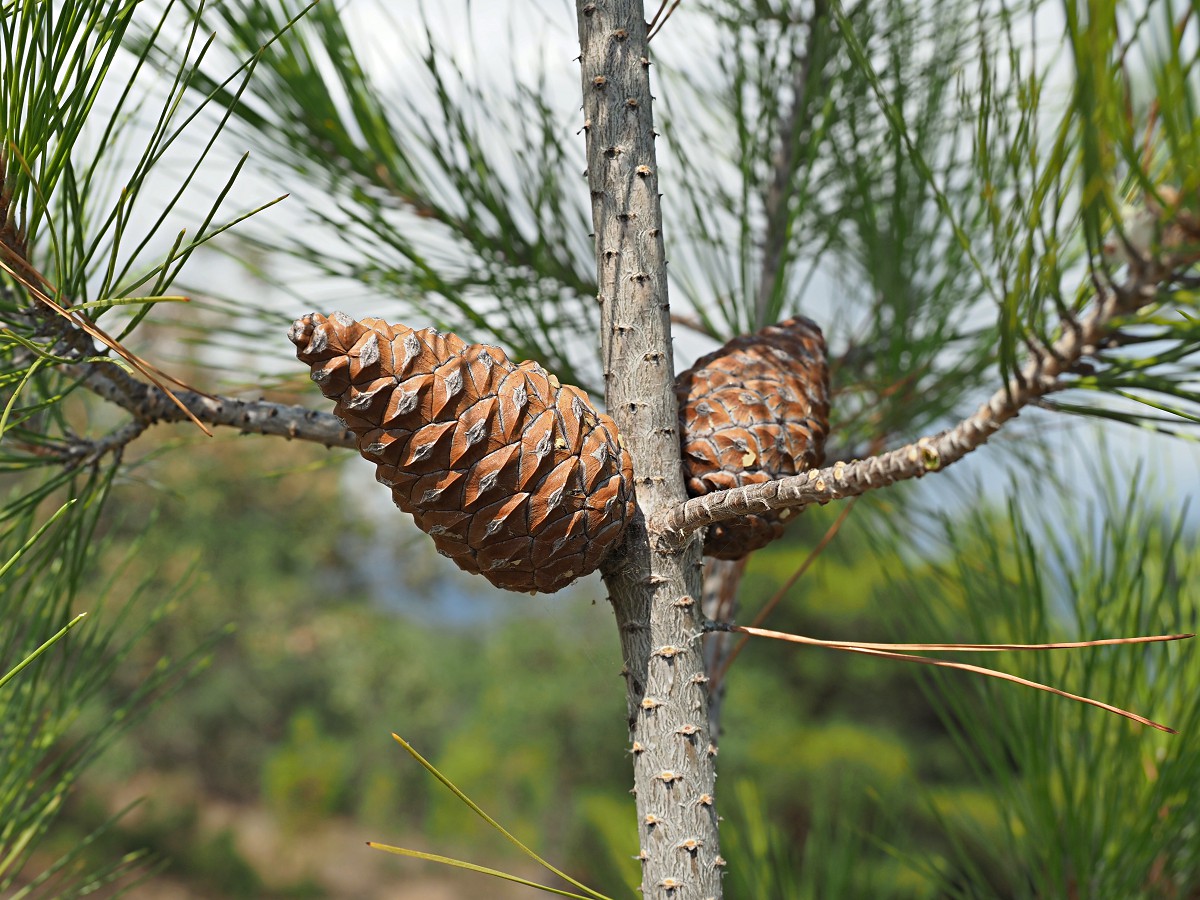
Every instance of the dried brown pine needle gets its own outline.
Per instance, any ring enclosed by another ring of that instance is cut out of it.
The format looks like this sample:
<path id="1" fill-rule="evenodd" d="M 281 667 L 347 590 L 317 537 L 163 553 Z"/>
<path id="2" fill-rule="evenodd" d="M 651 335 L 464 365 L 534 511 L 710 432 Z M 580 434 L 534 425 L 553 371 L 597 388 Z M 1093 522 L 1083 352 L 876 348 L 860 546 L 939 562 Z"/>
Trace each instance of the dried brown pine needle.
<path id="1" fill-rule="evenodd" d="M 125 347 L 84 315 L 58 304 L 42 287 L 54 292 L 54 286 L 39 273 L 27 264 L 23 266 L 33 273 L 40 285 L 34 284 L 32 280 L 0 258 L 0 267 L 17 281 L 40 303 L 116 353 L 172 400 L 191 421 L 210 437 L 212 433 L 171 390 L 165 383 L 169 381 L 186 390 L 196 391 L 178 379 L 163 372 Z"/>
<path id="2" fill-rule="evenodd" d="M 929 643 L 923 644 L 828 641 L 799 635 L 745 626 L 731 625 L 720 629 L 752 636 L 769 638 L 807 645 L 971 672 L 1007 681 L 1040 690 L 1102 709 L 1170 734 L 1178 734 L 1176 730 L 1133 712 L 1084 696 L 1074 694 L 1042 683 L 981 666 L 921 656 L 909 651 L 942 652 L 950 651 L 979 652 L 1068 649 L 1078 649 L 1088 647 L 1151 643 L 1191 639 L 1195 634 L 1139 636 L 1076 642 L 1063 642 L 1040 644 L 963 644 Z"/>

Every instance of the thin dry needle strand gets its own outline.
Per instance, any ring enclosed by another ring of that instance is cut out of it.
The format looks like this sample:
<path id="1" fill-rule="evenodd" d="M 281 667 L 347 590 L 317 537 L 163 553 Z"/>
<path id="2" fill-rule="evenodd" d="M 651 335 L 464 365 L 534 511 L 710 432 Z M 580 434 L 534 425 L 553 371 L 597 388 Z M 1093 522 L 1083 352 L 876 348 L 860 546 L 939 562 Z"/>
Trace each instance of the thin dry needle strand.
<path id="1" fill-rule="evenodd" d="M 753 621 L 751 626 L 760 626 L 774 610 L 786 594 L 807 571 L 838 534 L 858 500 L 856 496 L 850 500 L 836 519 L 793 574 L 777 591 L 758 613 Z"/>
<path id="2" fill-rule="evenodd" d="M 401 856 L 433 862 L 482 874 L 530 887 L 544 892 L 577 900 L 595 900 L 595 898 L 538 883 L 492 868 L 445 856 L 369 841 L 365 844 L 371 848 Z"/>
<path id="3" fill-rule="evenodd" d="M 853 509 L 858 498 L 852 498 L 794 573 L 777 591 L 756 615 L 750 627 L 759 626 L 770 614 L 791 588 L 806 572 L 836 536 Z M 711 677 L 710 692 L 716 691 L 730 668 L 748 641 L 750 632 L 744 632 L 741 638 Z"/>
<path id="4" fill-rule="evenodd" d="M 191 390 L 186 384 L 160 370 L 130 351 L 83 315 L 58 304 L 38 286 L 0 258 L 0 267 L 26 288 L 35 299 L 72 325 L 113 350 L 150 381 L 172 401 L 182 412 L 189 419 L 207 435 L 213 434 L 201 421 L 176 395 L 164 382 L 171 381 L 183 388 Z M 34 272 L 42 283 L 50 286 L 43 276 Z"/>
<path id="5" fill-rule="evenodd" d="M 901 653 L 893 653 L 865 648 L 851 647 L 834 647 L 836 649 L 934 666 L 951 668 L 996 678 L 1047 692 L 1110 712 L 1170 734 L 1179 734 L 1176 730 L 1133 712 L 1084 696 L 1074 694 L 1054 687 L 1006 673 L 971 664 L 954 662 Z"/>
<path id="6" fill-rule="evenodd" d="M 1195 637 L 1193 633 L 1125 637 L 1072 642 L 988 644 L 980 643 L 885 643 L 832 641 L 754 627 L 731 625 L 726 630 L 739 633 L 834 649 L 866 649 L 890 651 L 948 652 L 952 651 L 975 652 L 989 652 L 1070 649 L 1078 649 L 1090 647 L 1163 642 L 1183 640 Z"/>
<path id="7" fill-rule="evenodd" d="M 660 17 L 666 8 L 670 0 L 661 0 L 658 8 L 654 15 L 647 23 L 647 31 L 648 33 L 653 30 Z"/>
<path id="8" fill-rule="evenodd" d="M 840 642 L 828 641 L 792 634 L 742 626 L 731 626 L 722 629 L 741 633 L 841 651 L 857 653 L 976 673 L 1040 690 L 1096 707 L 1170 734 L 1178 734 L 1176 730 L 1125 709 L 1024 678 L 981 666 L 931 658 L 897 650 L 926 650 L 945 651 L 958 650 L 979 652 L 1015 650 L 1072 649 L 1095 646 L 1173 641 L 1192 638 L 1195 634 L 1141 636 L 1081 642 L 1063 642 L 1052 644 L 1016 644 L 998 645 L 976 644 L 899 644 Z"/>
<path id="9" fill-rule="evenodd" d="M 185 389 L 191 389 L 186 383 L 158 369 L 127 349 L 69 303 L 67 307 L 60 306 L 49 294 L 58 292 L 55 285 L 25 259 L 16 260 L 25 272 L 16 271 L 8 262 L 0 258 L 0 267 L 6 271 L 38 301 L 72 325 L 88 334 L 116 352 L 149 377 L 151 372 L 165 380 Z M 190 302 L 188 297 L 174 298 L 178 302 Z"/>
<path id="10" fill-rule="evenodd" d="M 656 28 L 654 20 L 648 23 L 648 29 L 647 44 L 662 30 L 671 15 L 680 4 L 682 0 L 674 0 L 669 9 L 667 9 L 666 13 L 658 23 Z M 666 0 L 662 4 L 655 16 L 656 21 L 658 16 L 666 5 Z"/>

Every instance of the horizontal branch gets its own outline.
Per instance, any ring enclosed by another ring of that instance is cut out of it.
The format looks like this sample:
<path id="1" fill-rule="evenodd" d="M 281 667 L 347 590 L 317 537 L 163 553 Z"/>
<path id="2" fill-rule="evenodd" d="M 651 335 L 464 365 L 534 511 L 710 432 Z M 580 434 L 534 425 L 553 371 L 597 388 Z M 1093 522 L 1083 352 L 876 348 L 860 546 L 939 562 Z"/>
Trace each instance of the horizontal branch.
<path id="1" fill-rule="evenodd" d="M 947 467 L 980 446 L 1025 407 L 1048 394 L 1068 387 L 1059 377 L 1073 369 L 1084 356 L 1094 355 L 1108 334 L 1113 317 L 1153 300 L 1155 285 L 1164 275 L 1158 267 L 1139 267 L 1123 286 L 1102 288 L 1096 304 L 1084 321 L 1064 320 L 1062 336 L 1050 347 L 1031 346 L 1031 360 L 1003 387 L 995 392 L 974 414 L 950 429 L 870 458 L 809 471 L 775 481 L 706 494 L 654 513 L 648 524 L 650 532 L 664 549 L 679 544 L 689 533 L 710 524 L 754 513 L 787 510 L 798 512 L 812 504 L 856 496 Z"/>
<path id="2" fill-rule="evenodd" d="M 92 466 L 108 454 L 112 454 L 119 460 L 126 446 L 146 430 L 147 424 L 136 419 L 126 423 L 101 437 L 95 439 L 68 433 L 64 443 L 52 446 L 43 446 L 34 451 L 39 456 L 56 458 L 68 469 Z"/>
<path id="3" fill-rule="evenodd" d="M 356 448 L 354 436 L 336 416 L 301 406 L 212 395 L 190 390 L 176 390 L 172 392 L 180 405 L 176 404 L 167 393 L 157 387 L 134 378 L 115 365 L 77 364 L 71 368 L 84 387 L 101 397 L 124 408 L 143 424 L 190 421 L 188 413 L 207 425 L 236 428 L 243 433 L 280 436 L 323 444 L 327 447 Z"/>
<path id="4" fill-rule="evenodd" d="M 184 388 L 167 390 L 164 382 L 174 380 L 155 369 L 96 326 L 88 316 L 55 300 L 56 289 L 27 259 L 24 245 L 0 241 L 0 268 L 28 293 L 34 304 L 14 315 L 32 326 L 39 317 L 47 317 L 49 331 L 58 332 L 57 351 L 77 360 L 94 357 L 96 342 L 118 356 L 150 381 L 141 381 L 116 364 L 77 362 L 66 367 L 81 386 L 128 411 L 135 419 L 98 440 L 72 439 L 60 456 L 69 467 L 94 463 L 105 454 L 118 454 L 150 425 L 160 422 L 190 421 L 202 427 L 209 425 L 238 428 L 242 433 L 253 433 L 313 441 L 331 447 L 356 448 L 354 436 L 337 417 L 300 406 L 216 396 Z M 0 227 L 5 222 L 6 198 L 0 195 Z M 0 283 L 0 292 L 11 301 L 11 289 Z"/>

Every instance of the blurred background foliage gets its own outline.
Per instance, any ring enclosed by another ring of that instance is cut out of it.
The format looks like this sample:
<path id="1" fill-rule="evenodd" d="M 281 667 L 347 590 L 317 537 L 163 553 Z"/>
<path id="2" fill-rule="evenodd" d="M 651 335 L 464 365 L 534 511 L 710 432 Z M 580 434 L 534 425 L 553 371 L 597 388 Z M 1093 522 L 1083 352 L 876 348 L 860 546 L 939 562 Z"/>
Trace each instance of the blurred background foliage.
<path id="1" fill-rule="evenodd" d="M 58 839 L 68 843 L 140 795 L 145 798 L 92 849 L 106 859 L 148 847 L 164 867 L 144 897 L 171 886 L 185 896 L 421 896 L 423 890 L 492 891 L 490 887 L 379 858 L 361 840 L 385 839 L 514 869 L 510 850 L 396 748 L 387 731 L 400 731 L 487 811 L 576 876 L 611 892 L 636 880 L 617 646 L 599 583 L 588 582 L 563 596 L 515 600 L 512 610 L 463 626 L 398 612 L 372 593 L 354 553 L 363 529 L 345 495 L 359 465 L 342 475 L 325 449 L 244 437 L 204 442 L 206 452 L 147 453 L 109 508 L 152 508 L 147 530 L 126 512 L 108 524 L 113 541 L 155 560 L 150 596 L 195 572 L 192 587 L 113 675 L 106 694 L 118 698 L 136 690 L 149 664 L 215 638 L 211 665 L 135 726 L 85 774 Z M 750 646 L 730 672 L 721 753 L 730 897 L 1045 897 L 1088 873 L 1086 896 L 1187 896 L 1200 882 L 1193 838 L 1200 759 L 1186 736 L 1200 714 L 1199 667 L 1189 649 L 1110 648 L 1055 656 L 1004 655 L 999 668 L 1132 707 L 1182 729 L 1184 737 L 1164 736 L 1064 700 L 958 673 L 931 677 L 922 667 L 767 642 Z M 1163 505 L 1161 485 L 1137 481 L 1097 496 L 1073 521 L 1016 487 L 1012 507 L 982 506 L 958 516 L 924 510 L 908 495 L 861 501 L 837 538 L 772 618 L 771 627 L 835 639 L 1046 640 L 1157 632 L 1196 625 L 1195 530 Z M 795 569 L 837 512 L 823 508 L 805 516 L 784 541 L 755 555 L 743 596 L 767 598 Z M 321 528 L 279 528 L 322 508 Z M 416 552 L 400 533 L 390 559 Z M 916 523 L 922 537 L 896 531 L 900 522 Z"/>
<path id="2" fill-rule="evenodd" d="M 112 410 L 77 391 L 81 361 L 65 365 L 11 272 L 3 277 L 0 567 L 68 500 L 77 501 L 1 575 L 0 673 L 8 671 L 81 609 L 90 617 L 0 689 L 0 891 L 8 898 L 109 895 L 125 884 L 133 897 L 369 897 L 528 896 L 367 850 L 365 839 L 401 843 L 520 871 L 509 850 L 396 748 L 387 732 L 400 732 L 473 798 L 548 857 L 614 896 L 638 880 L 616 636 L 597 581 L 552 598 L 503 597 L 444 567 L 349 455 L 282 441 L 161 429 L 82 470 L 66 468 L 61 448 L 118 427 Z M 575 31 L 563 4 L 510 9 L 319 3 L 311 9 L 275 0 L 121 5 L 73 0 L 59 55 L 29 38 L 55 5 L 20 1 L 0 6 L 6 56 L 2 76 L 6 171 L 3 188 L 59 301 L 104 303 L 136 293 L 162 295 L 180 275 L 196 296 L 187 309 L 92 309 L 137 349 L 191 383 L 297 403 L 313 394 L 286 366 L 285 323 L 310 307 L 372 312 L 495 342 L 599 393 L 592 259 L 574 69 L 561 77 Z M 1090 302 L 1089 275 L 1115 264 L 1099 251 L 1125 200 L 1165 182 L 1195 193 L 1196 18 L 1178 4 L 859 3 L 685 2 L 653 44 L 679 362 L 729 336 L 799 311 L 820 319 L 830 339 L 836 395 L 833 456 L 850 457 L 912 438 L 967 411 L 1013 367 L 1025 342 L 1052 338 L 1061 314 Z M 877 659 L 769 644 L 751 646 L 729 675 L 721 751 L 723 835 L 730 897 L 1200 897 L 1197 725 L 1200 672 L 1188 646 L 1001 658 L 1004 669 L 1131 707 L 1185 731 L 1172 739 L 1053 697 Z M 1056 435 L 1048 413 L 1031 410 L 1029 425 L 955 472 L 863 501 L 768 625 L 824 638 L 927 640 L 1077 639 L 1197 628 L 1196 523 L 1178 503 L 1195 482 L 1195 450 L 1178 451 L 1161 477 L 1135 477 L 1123 463 L 1137 451 L 1166 457 L 1165 443 L 1077 428 Z M 1192 286 L 1181 282 L 1132 327 L 1065 409 L 1178 431 L 1191 413 Z M 793 574 L 839 510 L 814 508 L 748 566 L 742 619 Z M 210 250 L 203 241 L 285 190 L 294 197 Z M 35 93 L 12 75 L 41 65 Z"/>

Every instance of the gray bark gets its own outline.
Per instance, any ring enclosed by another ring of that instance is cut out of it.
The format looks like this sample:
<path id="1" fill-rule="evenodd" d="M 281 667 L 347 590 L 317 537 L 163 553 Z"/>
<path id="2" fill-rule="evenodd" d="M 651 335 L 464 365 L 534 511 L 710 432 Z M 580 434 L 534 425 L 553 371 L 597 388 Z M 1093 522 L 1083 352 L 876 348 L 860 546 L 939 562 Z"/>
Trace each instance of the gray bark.
<path id="1" fill-rule="evenodd" d="M 205 424 L 236 428 L 246 433 L 278 436 L 320 443 L 328 447 L 356 448 L 354 435 L 333 415 L 302 406 L 208 394 L 186 389 L 177 389 L 172 392 L 178 404 L 161 389 L 138 379 L 115 366 L 95 364 L 78 364 L 69 370 L 86 387 L 103 398 L 127 410 L 144 426 L 160 422 L 190 422 L 184 408 Z"/>
<path id="2" fill-rule="evenodd" d="M 593 211 L 607 405 L 632 453 L 639 510 L 622 546 L 603 569 L 621 635 L 645 896 L 690 900 L 721 897 L 721 868 L 715 800 L 715 748 L 709 737 L 707 682 L 699 639 L 702 568 L 699 543 L 695 538 L 665 549 L 651 547 L 645 521 L 660 508 L 676 506 L 686 499 L 680 456 L 664 252 L 651 105 L 646 28 L 642 0 L 577 0 L 589 181 Z"/>

